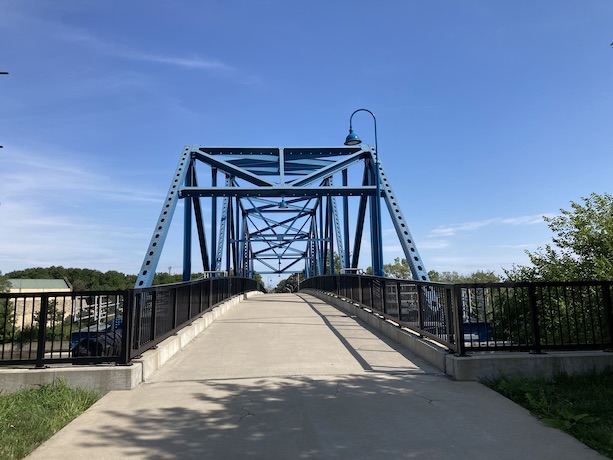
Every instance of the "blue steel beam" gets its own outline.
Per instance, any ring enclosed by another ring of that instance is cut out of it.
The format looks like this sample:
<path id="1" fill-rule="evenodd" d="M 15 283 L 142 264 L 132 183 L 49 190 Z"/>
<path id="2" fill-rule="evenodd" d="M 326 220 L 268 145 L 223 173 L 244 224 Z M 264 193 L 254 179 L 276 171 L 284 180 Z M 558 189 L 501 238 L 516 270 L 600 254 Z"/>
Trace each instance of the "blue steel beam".
<path id="1" fill-rule="evenodd" d="M 292 187 L 288 185 L 283 187 L 278 186 L 274 187 L 239 187 L 241 188 L 229 187 L 206 188 L 200 187 L 186 187 L 182 188 L 180 194 L 181 198 L 194 196 L 207 197 L 238 197 L 242 198 L 251 197 L 255 198 L 260 197 L 279 197 L 283 194 L 287 197 L 316 197 L 339 196 L 372 196 L 376 195 L 376 187 L 372 185 L 357 187 L 328 186 L 322 187 Z"/>
<path id="2" fill-rule="evenodd" d="M 153 281 L 164 243 L 168 234 L 173 215 L 179 198 L 179 190 L 180 186 L 185 180 L 190 162 L 190 148 L 186 146 L 181 155 L 161 210 L 151 239 L 135 284 L 135 288 L 151 286 Z"/>

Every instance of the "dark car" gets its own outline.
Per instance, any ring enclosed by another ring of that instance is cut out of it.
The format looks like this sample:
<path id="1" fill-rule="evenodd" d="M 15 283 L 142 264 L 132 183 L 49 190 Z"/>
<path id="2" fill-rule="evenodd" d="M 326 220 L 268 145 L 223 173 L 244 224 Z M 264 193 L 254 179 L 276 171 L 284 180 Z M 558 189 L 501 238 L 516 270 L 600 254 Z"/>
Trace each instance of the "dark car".
<path id="1" fill-rule="evenodd" d="M 71 351 L 72 357 L 89 356 L 93 356 L 97 357 L 102 356 L 119 356 L 121 352 L 122 340 L 122 334 L 121 329 L 109 332 L 91 334 L 81 339 Z"/>
<path id="2" fill-rule="evenodd" d="M 96 325 L 85 328 L 73 333 L 71 337 L 71 356 L 76 357 L 91 356 L 95 357 L 106 356 L 119 356 L 121 352 L 122 342 L 122 336 L 121 321 L 116 320 L 107 324 L 107 327 L 103 329 Z"/>

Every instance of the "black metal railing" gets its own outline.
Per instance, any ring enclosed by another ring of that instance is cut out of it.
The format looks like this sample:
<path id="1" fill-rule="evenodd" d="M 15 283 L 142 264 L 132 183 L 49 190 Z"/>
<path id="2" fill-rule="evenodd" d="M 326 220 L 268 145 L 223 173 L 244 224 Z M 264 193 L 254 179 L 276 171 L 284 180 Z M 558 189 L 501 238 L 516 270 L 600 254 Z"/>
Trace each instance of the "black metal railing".
<path id="1" fill-rule="evenodd" d="M 355 301 L 416 332 L 440 343 L 458 354 L 477 351 L 528 351 L 539 353 L 545 350 L 611 350 L 613 346 L 613 314 L 611 298 L 612 282 L 552 282 L 530 283 L 462 284 L 455 285 L 383 278 L 363 275 L 331 275 L 309 278 L 301 283 L 300 289 L 310 288 L 330 292 Z"/>
<path id="2" fill-rule="evenodd" d="M 232 277 L 228 278 L 211 278 L 183 283 L 164 285 L 138 289 L 131 291 L 132 316 L 131 320 L 132 326 L 127 359 L 130 360 L 156 345 L 182 328 L 204 313 L 231 296 L 258 289 L 257 281 L 249 278 Z"/>
<path id="3" fill-rule="evenodd" d="M 123 321 L 128 291 L 88 291 L 84 292 L 14 293 L 0 293 L 0 364 L 34 364 L 38 367 L 43 367 L 47 364 L 67 362 L 74 363 L 120 362 L 123 339 Z"/>
<path id="4" fill-rule="evenodd" d="M 106 362 L 124 364 L 176 332 L 199 316 L 231 296 L 260 288 L 254 279 L 232 277 L 228 278 L 212 278 L 183 283 L 120 291 L 98 291 L 31 293 L 0 293 L 0 365 L 21 365 L 32 364 L 40 368 L 50 364 L 61 363 L 85 364 Z"/>

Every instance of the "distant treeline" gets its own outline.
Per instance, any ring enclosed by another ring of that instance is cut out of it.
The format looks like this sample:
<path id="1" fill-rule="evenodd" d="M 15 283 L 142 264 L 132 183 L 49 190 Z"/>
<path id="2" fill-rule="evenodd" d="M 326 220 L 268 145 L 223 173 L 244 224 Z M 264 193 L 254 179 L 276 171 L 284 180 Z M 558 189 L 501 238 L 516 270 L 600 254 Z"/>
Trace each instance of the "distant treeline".
<path id="1" fill-rule="evenodd" d="M 4 274 L 4 279 L 66 279 L 72 286 L 74 291 L 115 290 L 121 290 L 133 288 L 137 279 L 137 275 L 129 275 L 113 270 L 105 272 L 91 269 L 69 268 L 65 268 L 61 266 L 52 266 L 45 268 L 30 268 L 23 270 L 14 271 Z M 182 274 L 171 274 L 160 272 L 155 275 L 153 285 L 174 283 L 182 281 Z M 191 278 L 199 278 L 203 274 L 193 274 Z"/>

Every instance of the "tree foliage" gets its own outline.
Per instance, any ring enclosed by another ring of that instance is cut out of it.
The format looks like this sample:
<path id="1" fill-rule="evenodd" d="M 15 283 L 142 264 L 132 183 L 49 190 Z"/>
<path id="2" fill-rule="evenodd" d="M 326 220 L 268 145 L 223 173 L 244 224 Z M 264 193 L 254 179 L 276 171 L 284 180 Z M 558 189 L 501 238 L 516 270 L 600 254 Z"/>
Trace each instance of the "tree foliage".
<path id="1" fill-rule="evenodd" d="M 431 281 L 438 282 L 461 284 L 462 283 L 496 283 L 501 281 L 501 278 L 492 271 L 484 271 L 478 270 L 468 275 L 460 274 L 455 271 L 451 271 L 439 272 L 432 270 L 428 272 Z M 384 264 L 384 269 L 386 276 L 394 278 L 408 280 L 412 279 L 412 275 L 407 259 L 396 257 L 393 263 Z M 372 269 L 368 266 L 366 274 L 372 274 Z"/>
<path id="2" fill-rule="evenodd" d="M 12 338 L 12 323 L 14 318 L 13 303 L 6 299 L 0 299 L 0 343 L 9 342 Z M 0 273 L 0 292 L 9 292 L 10 288 L 9 278 Z"/>
<path id="3" fill-rule="evenodd" d="M 42 279 L 67 279 L 70 283 L 75 291 L 96 290 L 120 290 L 133 287 L 136 280 L 136 275 L 127 275 L 117 271 L 112 271 L 103 272 L 91 269 L 65 268 L 61 266 L 52 266 L 45 268 L 39 267 L 16 271 L 7 273 L 7 278 Z"/>
<path id="4" fill-rule="evenodd" d="M 412 275 L 408 263 L 406 259 L 398 257 L 394 259 L 394 263 L 388 264 L 384 264 L 384 271 L 386 276 L 401 279 L 412 279 Z M 367 267 L 370 269 L 370 273 L 372 273 L 372 267 Z"/>
<path id="5" fill-rule="evenodd" d="M 281 280 L 273 292 L 277 293 L 288 293 L 297 292 L 298 288 L 298 282 L 304 280 L 304 274 L 300 273 L 301 274 L 295 273 L 290 275 L 287 279 Z"/>
<path id="6" fill-rule="evenodd" d="M 592 193 L 588 198 L 582 198 L 583 203 L 571 202 L 571 210 L 560 209 L 561 215 L 544 218 L 553 234 L 552 243 L 533 252 L 527 251 L 532 266 L 515 266 L 505 272 L 510 281 L 571 281 L 594 280 L 609 280 L 613 278 L 613 196 L 606 193 L 602 195 Z"/>
<path id="7" fill-rule="evenodd" d="M 452 271 L 438 272 L 433 270 L 428 273 L 431 281 L 455 284 L 478 283 L 484 284 L 487 283 L 497 283 L 501 282 L 501 278 L 492 271 L 486 271 L 478 270 L 467 275 L 460 274 L 456 271 Z"/>
<path id="8" fill-rule="evenodd" d="M 255 281 L 257 282 L 258 288 L 263 288 L 265 287 L 263 279 L 261 274 L 257 273 L 255 273 L 254 276 Z"/>
<path id="9" fill-rule="evenodd" d="M 10 288 L 9 278 L 6 276 L 1 274 L 1 271 L 0 274 L 0 293 L 3 292 L 9 292 Z"/>

